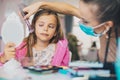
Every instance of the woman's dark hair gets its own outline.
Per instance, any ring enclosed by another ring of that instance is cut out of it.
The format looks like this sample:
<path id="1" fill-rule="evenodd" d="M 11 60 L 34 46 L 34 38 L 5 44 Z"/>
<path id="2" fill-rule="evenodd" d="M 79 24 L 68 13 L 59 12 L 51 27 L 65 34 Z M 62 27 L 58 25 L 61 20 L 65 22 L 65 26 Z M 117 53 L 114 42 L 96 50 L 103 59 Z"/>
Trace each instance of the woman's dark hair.
<path id="1" fill-rule="evenodd" d="M 111 20 L 112 22 L 113 20 L 114 26 L 120 26 L 120 0 L 82 0 L 83 2 L 89 4 L 98 5 L 98 9 L 96 17 L 97 15 L 99 19 L 99 21 L 100 23 Z"/>
<path id="2" fill-rule="evenodd" d="M 59 40 L 64 38 L 64 36 L 62 30 L 60 26 L 60 23 L 57 13 L 50 10 L 46 10 L 45 9 L 38 11 L 34 16 L 32 20 L 32 26 L 31 24 L 32 29 L 35 30 L 35 26 L 36 22 L 40 16 L 47 15 L 51 15 L 55 16 L 57 25 L 55 33 L 57 35 L 53 36 L 53 38 L 48 42 L 51 43 L 57 43 L 58 41 Z M 32 53 L 32 47 L 36 44 L 37 40 L 37 38 L 35 32 L 36 31 L 31 32 L 33 33 L 30 33 L 28 37 L 23 40 L 27 43 L 26 44 L 28 50 L 27 51 L 27 55 L 26 56 L 32 57 L 33 56 Z"/>
<path id="3" fill-rule="evenodd" d="M 116 40 L 116 45 L 117 43 L 117 39 L 119 35 L 120 37 L 120 32 L 119 34 L 120 30 L 120 0 L 80 0 L 87 4 L 91 4 L 96 5 L 98 6 L 98 10 L 96 11 L 96 15 L 98 19 L 99 23 L 105 22 L 108 21 L 112 21 L 113 23 L 112 32 L 110 32 L 114 34 L 111 36 L 114 36 L 115 34 Z"/>

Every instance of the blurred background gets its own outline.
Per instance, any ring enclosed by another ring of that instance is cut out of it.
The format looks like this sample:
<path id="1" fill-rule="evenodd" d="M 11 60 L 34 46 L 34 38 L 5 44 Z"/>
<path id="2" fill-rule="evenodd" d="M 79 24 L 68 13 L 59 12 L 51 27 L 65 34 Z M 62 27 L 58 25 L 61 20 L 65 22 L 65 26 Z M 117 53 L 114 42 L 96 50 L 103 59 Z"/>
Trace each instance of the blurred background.
<path id="1" fill-rule="evenodd" d="M 59 15 L 61 23 L 61 27 L 63 28 L 65 35 L 69 42 L 69 48 L 72 53 L 72 61 L 80 59 L 80 60 L 89 61 L 97 61 L 98 57 L 97 59 L 97 54 L 100 47 L 99 38 L 89 36 L 84 33 L 80 30 L 78 22 L 79 22 L 79 19 L 75 17 L 70 15 L 65 15 L 61 14 Z M 8 18 L 10 19 L 8 20 L 14 19 L 14 22 L 18 22 L 24 25 L 18 25 L 24 30 L 20 30 L 25 32 L 22 33 L 24 33 L 23 37 L 25 37 L 29 34 L 28 31 L 26 24 L 22 21 L 24 20 L 20 18 L 18 14 L 19 10 L 17 7 L 19 3 L 25 3 L 23 4 L 28 5 L 38 1 L 42 1 L 57 2 L 65 2 L 73 5 L 77 7 L 79 7 L 78 4 L 79 4 L 79 0 L 0 0 L 0 52 L 2 52 L 5 44 L 3 40 L 2 39 L 1 31 L 4 26 L 2 25 L 6 23 Z M 28 20 L 31 22 L 32 17 Z M 12 28 L 13 27 L 9 25 L 9 27 L 10 27 Z M 15 29 L 12 30 L 16 31 Z M 10 18 L 8 17 L 11 16 Z M 14 17 L 16 16 L 17 18 Z M 10 35 L 12 35 L 11 33 Z"/>

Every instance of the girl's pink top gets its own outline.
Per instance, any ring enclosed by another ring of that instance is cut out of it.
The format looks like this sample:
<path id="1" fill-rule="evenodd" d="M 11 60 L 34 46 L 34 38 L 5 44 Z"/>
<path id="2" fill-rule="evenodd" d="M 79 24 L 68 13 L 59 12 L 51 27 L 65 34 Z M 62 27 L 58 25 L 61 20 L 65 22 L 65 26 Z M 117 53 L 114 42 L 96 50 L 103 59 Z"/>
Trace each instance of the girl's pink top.
<path id="1" fill-rule="evenodd" d="M 68 41 L 65 39 L 61 40 L 59 40 L 57 44 L 57 46 L 54 57 L 53 56 L 52 63 L 50 63 L 54 66 L 68 66 L 70 59 L 69 60 L 70 56 L 68 46 Z M 21 49 L 21 47 L 23 47 L 26 43 L 27 42 L 22 42 L 21 45 L 16 48 L 16 57 L 18 60 L 22 59 L 26 56 L 27 50 L 27 48 L 25 47 Z M 1 56 L 3 53 L 0 53 Z M 1 66 L 3 64 L 1 63 L 0 63 Z"/>

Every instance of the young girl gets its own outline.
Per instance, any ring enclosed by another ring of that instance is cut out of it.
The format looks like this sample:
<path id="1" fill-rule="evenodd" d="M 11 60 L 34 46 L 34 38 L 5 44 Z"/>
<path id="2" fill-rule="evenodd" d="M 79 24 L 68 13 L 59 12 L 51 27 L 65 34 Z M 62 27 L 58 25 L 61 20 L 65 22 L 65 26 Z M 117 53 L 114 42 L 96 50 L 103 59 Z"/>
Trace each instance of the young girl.
<path id="1" fill-rule="evenodd" d="M 32 21 L 32 23 L 31 27 L 35 30 L 31 33 L 30 33 L 28 37 L 24 39 L 24 40 L 20 46 L 14 49 L 15 45 L 14 43 L 10 43 L 6 44 L 4 52 L 1 56 L 0 59 L 1 63 L 4 63 L 12 58 L 17 58 L 15 59 L 20 60 L 24 58 L 25 57 L 33 57 L 34 65 L 45 65 L 62 66 L 68 66 L 69 60 L 69 56 L 68 43 L 66 39 L 64 39 L 63 33 L 61 29 L 60 24 L 58 17 L 58 16 L 55 12 L 48 10 L 39 10 L 35 15 Z"/>

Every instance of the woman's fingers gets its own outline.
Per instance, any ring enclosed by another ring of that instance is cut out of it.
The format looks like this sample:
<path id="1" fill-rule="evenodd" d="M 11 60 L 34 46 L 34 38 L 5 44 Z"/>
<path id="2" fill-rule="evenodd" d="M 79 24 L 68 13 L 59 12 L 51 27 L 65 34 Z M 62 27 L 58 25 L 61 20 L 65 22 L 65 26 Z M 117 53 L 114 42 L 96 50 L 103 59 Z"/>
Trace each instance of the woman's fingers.
<path id="1" fill-rule="evenodd" d="M 24 18 L 25 19 L 29 19 L 29 17 L 33 14 L 29 13 L 25 15 Z"/>
<path id="2" fill-rule="evenodd" d="M 32 14 L 30 12 L 32 11 L 27 10 L 30 8 L 28 7 L 27 7 L 23 9 L 23 12 L 27 13 L 24 17 L 24 19 L 28 19 Z"/>
<path id="3" fill-rule="evenodd" d="M 22 10 L 26 13 L 27 13 L 24 17 L 24 19 L 27 19 L 32 15 L 37 12 L 42 4 L 41 5 L 41 1 L 40 3 L 36 3 L 32 4 L 27 7 L 26 7 Z"/>
<path id="4" fill-rule="evenodd" d="M 25 12 L 28 12 L 28 7 L 26 7 L 22 10 Z"/>

